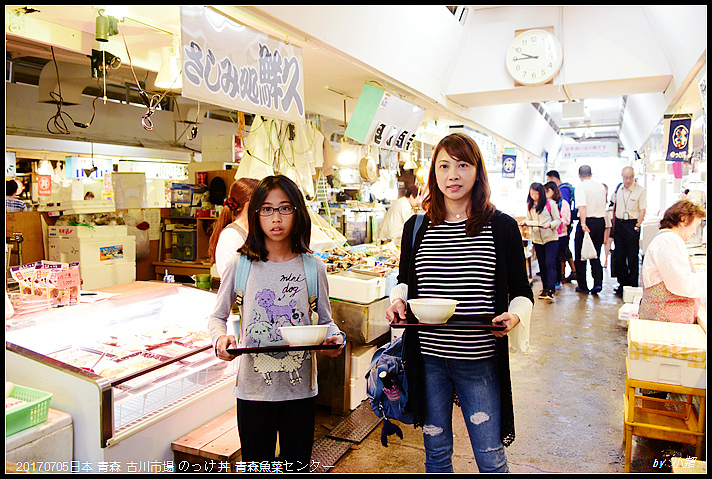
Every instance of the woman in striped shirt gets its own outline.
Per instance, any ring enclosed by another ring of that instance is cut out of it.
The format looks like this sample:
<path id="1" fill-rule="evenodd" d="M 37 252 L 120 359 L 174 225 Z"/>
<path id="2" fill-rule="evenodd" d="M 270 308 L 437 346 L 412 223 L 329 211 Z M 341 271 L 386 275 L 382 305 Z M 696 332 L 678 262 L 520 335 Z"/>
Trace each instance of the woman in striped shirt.
<path id="1" fill-rule="evenodd" d="M 480 150 L 471 137 L 457 133 L 444 138 L 435 149 L 428 179 L 429 192 L 422 204 L 427 214 L 418 231 L 414 231 L 415 218 L 409 219 L 404 228 L 398 282 L 391 294 L 391 305 L 386 313 L 389 323 L 405 322 L 407 299 L 419 297 L 439 297 L 459 300 L 456 315 L 490 315 L 493 323 L 506 327 L 501 331 L 450 327 L 406 330 L 404 359 L 409 388 L 409 398 L 415 424 L 423 428 L 427 472 L 452 472 L 452 406 L 456 395 L 466 422 L 471 443 L 480 472 L 508 472 L 505 449 L 514 439 L 513 409 L 508 354 L 508 333 L 526 336 L 533 303 L 533 294 L 528 282 L 521 236 L 515 220 L 496 209 L 490 200 L 490 190 Z"/>

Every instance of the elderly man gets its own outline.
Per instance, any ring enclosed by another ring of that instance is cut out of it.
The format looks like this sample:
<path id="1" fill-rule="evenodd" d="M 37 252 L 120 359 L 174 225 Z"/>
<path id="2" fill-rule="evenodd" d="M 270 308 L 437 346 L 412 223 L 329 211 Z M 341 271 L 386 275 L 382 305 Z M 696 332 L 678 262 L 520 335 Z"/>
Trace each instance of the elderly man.
<path id="1" fill-rule="evenodd" d="M 579 177 L 582 183 L 575 190 L 575 202 L 578 208 L 579 221 L 574 238 L 577 283 L 576 292 L 596 294 L 602 290 L 603 270 L 600 260 L 600 251 L 604 240 L 606 205 L 606 191 L 603 185 L 591 179 L 592 175 L 590 166 L 584 165 L 579 168 Z M 581 260 L 581 253 L 584 235 L 587 231 L 590 235 L 598 256 L 590 261 L 594 286 L 589 290 L 587 286 L 586 278 L 587 266 L 586 260 Z"/>
<path id="2" fill-rule="evenodd" d="M 615 246 L 613 257 L 613 265 L 619 285 L 615 292 L 622 297 L 624 285 L 637 287 L 639 283 L 639 252 L 640 228 L 645 216 L 647 205 L 647 194 L 646 189 L 636 183 L 633 167 L 626 167 L 621 171 L 623 182 L 614 195 L 613 235 Z"/>

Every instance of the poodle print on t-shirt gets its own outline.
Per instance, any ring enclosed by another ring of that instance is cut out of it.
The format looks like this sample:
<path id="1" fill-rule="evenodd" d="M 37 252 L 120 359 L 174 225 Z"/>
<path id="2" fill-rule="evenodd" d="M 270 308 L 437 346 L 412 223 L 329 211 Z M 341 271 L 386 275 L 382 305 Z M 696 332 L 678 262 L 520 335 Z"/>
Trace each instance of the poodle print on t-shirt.
<path id="1" fill-rule="evenodd" d="M 287 274 L 280 277 L 279 284 L 281 289 L 277 292 L 265 287 L 254 296 L 258 306 L 252 314 L 253 320 L 245 330 L 247 347 L 259 347 L 285 345 L 279 328 L 283 326 L 298 325 L 303 325 L 305 314 L 297 308 L 297 293 L 302 291 L 305 280 L 302 274 L 295 275 Z M 290 384 L 295 385 L 301 382 L 300 370 L 309 352 L 305 351 L 288 351 L 284 352 L 257 353 L 252 355 L 254 370 L 262 375 L 265 384 L 272 385 L 272 373 L 288 373 Z"/>

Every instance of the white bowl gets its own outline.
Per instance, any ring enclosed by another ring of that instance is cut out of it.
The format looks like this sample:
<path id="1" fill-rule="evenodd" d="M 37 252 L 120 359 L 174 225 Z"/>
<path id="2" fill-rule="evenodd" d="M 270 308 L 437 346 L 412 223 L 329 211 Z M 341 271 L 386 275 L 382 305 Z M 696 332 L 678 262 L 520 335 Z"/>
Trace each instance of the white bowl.
<path id="1" fill-rule="evenodd" d="M 407 300 L 413 313 L 421 323 L 434 324 L 444 324 L 453 314 L 458 303 L 457 300 L 434 298 L 420 298 L 416 299 Z"/>
<path id="2" fill-rule="evenodd" d="M 328 325 L 304 325 L 302 326 L 286 326 L 280 327 L 280 331 L 283 338 L 289 346 L 310 346 L 322 344 L 325 338 L 328 329 Z"/>

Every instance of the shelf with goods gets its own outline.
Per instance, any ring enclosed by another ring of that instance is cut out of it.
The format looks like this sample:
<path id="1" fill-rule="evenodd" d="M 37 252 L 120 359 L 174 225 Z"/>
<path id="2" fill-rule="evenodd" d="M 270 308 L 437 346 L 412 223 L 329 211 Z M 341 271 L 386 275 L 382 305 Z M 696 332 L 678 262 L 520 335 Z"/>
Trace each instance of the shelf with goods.
<path id="1" fill-rule="evenodd" d="M 196 274 L 206 274 L 210 272 L 211 264 L 208 251 L 210 237 L 212 233 L 212 228 L 216 218 L 212 217 L 201 217 L 171 216 L 171 208 L 161 209 L 161 234 L 157 261 L 153 262 L 157 279 L 161 279 L 167 270 L 169 274 L 188 276 Z"/>

